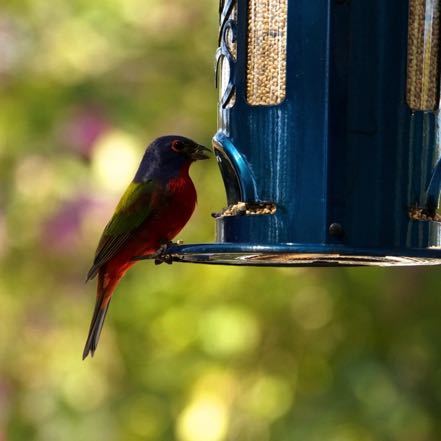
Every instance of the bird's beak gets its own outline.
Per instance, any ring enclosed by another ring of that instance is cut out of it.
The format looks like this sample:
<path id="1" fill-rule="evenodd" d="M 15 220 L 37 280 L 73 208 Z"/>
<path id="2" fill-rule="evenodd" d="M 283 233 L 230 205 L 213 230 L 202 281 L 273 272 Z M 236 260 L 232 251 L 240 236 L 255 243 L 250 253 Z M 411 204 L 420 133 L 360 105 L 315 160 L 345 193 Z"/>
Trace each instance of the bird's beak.
<path id="1" fill-rule="evenodd" d="M 201 145 L 197 145 L 193 152 L 191 154 L 191 158 L 196 161 L 196 160 L 200 160 L 209 159 L 210 157 L 211 151 L 207 148 L 206 147 Z"/>

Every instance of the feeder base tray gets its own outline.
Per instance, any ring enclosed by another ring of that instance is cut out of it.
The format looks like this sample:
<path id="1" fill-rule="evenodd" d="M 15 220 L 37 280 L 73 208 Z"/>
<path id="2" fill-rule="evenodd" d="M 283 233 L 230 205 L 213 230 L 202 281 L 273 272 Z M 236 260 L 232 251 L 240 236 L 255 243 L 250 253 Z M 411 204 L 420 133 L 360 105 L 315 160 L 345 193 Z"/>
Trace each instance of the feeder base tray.
<path id="1" fill-rule="evenodd" d="M 172 256 L 172 261 L 183 262 L 226 265 L 261 266 L 382 266 L 406 266 L 441 265 L 441 249 L 408 249 L 404 250 L 396 249 L 358 249 L 327 245 L 299 245 L 295 244 L 261 245 L 255 245 L 236 243 L 215 243 L 208 244 L 173 245 L 166 252 Z"/>

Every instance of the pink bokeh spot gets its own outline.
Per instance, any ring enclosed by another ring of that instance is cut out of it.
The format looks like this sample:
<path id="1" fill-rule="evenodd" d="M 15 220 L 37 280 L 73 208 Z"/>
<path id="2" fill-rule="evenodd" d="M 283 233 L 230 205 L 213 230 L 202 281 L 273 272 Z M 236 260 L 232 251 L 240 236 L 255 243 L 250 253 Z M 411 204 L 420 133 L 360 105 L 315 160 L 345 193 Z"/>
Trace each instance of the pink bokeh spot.
<path id="1" fill-rule="evenodd" d="M 89 159 L 96 141 L 104 133 L 109 129 L 110 125 L 109 123 L 98 109 L 91 107 L 86 107 L 75 110 L 71 118 L 67 120 L 61 131 L 62 142 L 71 150 L 77 153 L 85 159 Z"/>
<path id="2" fill-rule="evenodd" d="M 41 238 L 44 247 L 49 251 L 57 253 L 64 253 L 73 252 L 81 246 L 84 239 L 82 227 L 85 218 L 88 217 L 95 219 L 99 219 L 100 223 L 105 221 L 108 216 L 114 201 L 104 199 L 88 195 L 80 194 L 71 199 L 62 203 L 59 208 L 43 225 Z"/>

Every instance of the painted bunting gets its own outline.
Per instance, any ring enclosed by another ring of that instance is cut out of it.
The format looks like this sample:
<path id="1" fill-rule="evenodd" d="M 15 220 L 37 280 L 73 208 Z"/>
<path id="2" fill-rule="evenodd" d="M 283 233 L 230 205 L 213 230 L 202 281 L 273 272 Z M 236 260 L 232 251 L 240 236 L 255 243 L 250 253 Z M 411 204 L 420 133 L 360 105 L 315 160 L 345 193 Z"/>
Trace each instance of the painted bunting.
<path id="1" fill-rule="evenodd" d="M 116 286 L 127 270 L 137 262 L 136 258 L 143 256 L 154 256 L 162 246 L 172 240 L 183 228 L 193 213 L 197 199 L 195 187 L 189 175 L 189 167 L 195 161 L 208 158 L 209 149 L 187 138 L 175 135 L 157 138 L 147 148 L 134 178 L 119 201 L 114 214 L 106 226 L 98 245 L 93 264 L 88 273 L 86 282 L 98 275 L 96 304 L 83 354 L 83 360 L 90 354 L 94 355 L 111 298 Z"/>

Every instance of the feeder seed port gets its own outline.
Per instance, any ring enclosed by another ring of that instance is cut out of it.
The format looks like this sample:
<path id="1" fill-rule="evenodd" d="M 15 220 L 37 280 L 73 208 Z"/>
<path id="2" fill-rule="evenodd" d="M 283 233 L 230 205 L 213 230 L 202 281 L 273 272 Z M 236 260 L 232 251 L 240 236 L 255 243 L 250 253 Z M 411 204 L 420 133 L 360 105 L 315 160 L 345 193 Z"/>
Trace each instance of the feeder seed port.
<path id="1" fill-rule="evenodd" d="M 216 218 L 232 216 L 238 216 L 267 215 L 273 215 L 276 211 L 276 205 L 273 203 L 263 202 L 265 203 L 249 203 L 240 201 L 233 205 L 230 205 L 221 212 L 216 213 L 212 213 L 212 217 Z"/>
<path id="2" fill-rule="evenodd" d="M 409 210 L 409 218 L 413 220 L 422 221 L 424 221 L 441 222 L 441 215 L 435 211 L 433 210 L 429 210 L 426 208 L 415 207 L 411 207 Z"/>

